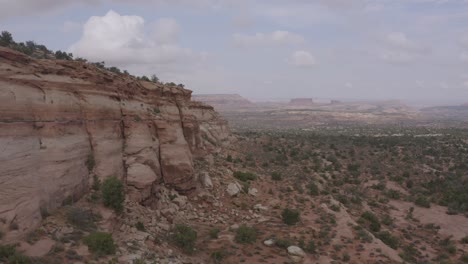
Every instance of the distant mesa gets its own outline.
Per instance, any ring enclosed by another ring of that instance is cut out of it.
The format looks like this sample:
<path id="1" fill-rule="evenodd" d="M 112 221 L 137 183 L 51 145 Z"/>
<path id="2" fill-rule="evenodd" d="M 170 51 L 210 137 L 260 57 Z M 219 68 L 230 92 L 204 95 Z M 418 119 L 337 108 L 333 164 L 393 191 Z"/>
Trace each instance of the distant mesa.
<path id="1" fill-rule="evenodd" d="M 296 99 L 291 99 L 289 103 L 290 106 L 310 106 L 314 104 L 314 102 L 312 98 L 294 98 Z"/>
<path id="2" fill-rule="evenodd" d="M 331 99 L 330 104 L 334 105 L 338 104 L 341 104 L 342 102 L 338 100 L 332 100 Z"/>
<path id="3" fill-rule="evenodd" d="M 193 100 L 202 102 L 211 105 L 216 109 L 220 110 L 225 109 L 240 108 L 244 108 L 255 107 L 255 104 L 243 97 L 237 94 L 199 94 L 192 96 Z"/>
<path id="4" fill-rule="evenodd" d="M 461 105 L 463 106 L 468 106 L 468 102 L 463 104 Z"/>

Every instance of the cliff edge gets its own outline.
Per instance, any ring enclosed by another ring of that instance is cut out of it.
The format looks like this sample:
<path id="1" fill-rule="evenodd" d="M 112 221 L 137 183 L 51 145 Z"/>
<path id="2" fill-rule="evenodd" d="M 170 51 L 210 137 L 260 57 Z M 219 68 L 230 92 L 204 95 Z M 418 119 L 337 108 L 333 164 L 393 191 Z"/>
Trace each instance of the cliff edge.
<path id="1" fill-rule="evenodd" d="M 116 74 L 83 62 L 55 60 L 37 60 L 9 49 L 0 48 L 0 217 L 0 225 L 8 226 L 13 222 L 18 228 L 8 232 L 6 237 L 13 240 L 34 229 L 42 219 L 41 213 L 52 210 L 71 200 L 77 200 L 88 191 L 93 179 L 104 179 L 115 175 L 125 183 L 127 198 L 140 204 L 151 203 L 156 186 L 163 184 L 183 193 L 196 189 L 197 181 L 193 159 L 214 151 L 228 140 L 229 132 L 227 124 L 211 107 L 202 103 L 191 101 L 191 91 L 178 87 L 140 81 L 128 75 Z"/>

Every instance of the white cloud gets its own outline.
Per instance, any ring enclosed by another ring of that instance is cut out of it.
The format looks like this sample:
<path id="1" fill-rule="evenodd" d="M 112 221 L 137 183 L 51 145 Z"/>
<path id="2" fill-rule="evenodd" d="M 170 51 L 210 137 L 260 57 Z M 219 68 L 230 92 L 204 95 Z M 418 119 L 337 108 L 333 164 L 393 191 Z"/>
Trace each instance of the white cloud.
<path id="1" fill-rule="evenodd" d="M 278 45 L 289 45 L 300 44 L 304 42 L 304 38 L 300 35 L 286 31 L 282 31 L 278 30 L 270 33 L 256 33 L 255 35 L 235 34 L 233 36 L 234 42 L 236 46 L 241 47 L 263 46 Z"/>
<path id="2" fill-rule="evenodd" d="M 297 67 L 303 67 L 305 68 L 314 66 L 318 63 L 317 62 L 315 58 L 310 52 L 301 50 L 299 51 L 295 51 L 291 56 L 289 60 L 289 63 Z"/>
<path id="3" fill-rule="evenodd" d="M 163 19 L 155 23 L 153 36 L 146 36 L 146 27 L 144 19 L 138 16 L 123 16 L 111 10 L 105 15 L 101 17 L 96 16 L 92 17 L 84 24 L 82 37 L 78 42 L 71 46 L 69 50 L 77 56 L 83 57 L 92 61 L 104 61 L 112 65 L 123 66 L 138 64 L 165 65 L 188 59 L 194 56 L 191 50 L 182 48 L 176 43 L 179 28 L 176 22 L 170 19 Z"/>
<path id="4" fill-rule="evenodd" d="M 178 37 L 180 32 L 180 28 L 176 20 L 168 18 L 163 18 L 155 22 L 153 26 L 153 36 L 155 41 L 160 44 L 168 44 L 175 43 L 178 41 Z"/>
<path id="5" fill-rule="evenodd" d="M 384 36 L 382 46 L 379 52 L 379 57 L 383 60 L 387 62 L 394 63 L 408 63 L 413 61 L 419 58 L 423 55 L 428 53 L 429 49 L 423 46 L 418 44 L 409 38 L 408 38 L 406 34 L 401 32 L 391 32 Z"/>

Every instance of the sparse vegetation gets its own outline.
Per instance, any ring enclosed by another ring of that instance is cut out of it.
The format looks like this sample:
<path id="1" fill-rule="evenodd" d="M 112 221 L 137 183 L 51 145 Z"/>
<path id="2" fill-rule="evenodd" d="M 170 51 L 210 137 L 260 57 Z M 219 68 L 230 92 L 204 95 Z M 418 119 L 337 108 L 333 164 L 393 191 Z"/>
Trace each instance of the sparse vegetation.
<path id="1" fill-rule="evenodd" d="M 300 221 L 300 215 L 299 211 L 287 208 L 285 209 L 284 209 L 281 215 L 282 217 L 283 222 L 288 225 L 294 225 Z"/>
<path id="2" fill-rule="evenodd" d="M 238 171 L 234 172 L 234 177 L 240 180 L 241 181 L 245 182 L 252 181 L 257 179 L 257 177 L 254 173 L 248 172 L 243 172 Z"/>
<path id="3" fill-rule="evenodd" d="M 72 207 L 67 210 L 66 214 L 67 220 L 70 223 L 74 226 L 82 230 L 89 231 L 95 230 L 96 229 L 96 225 L 95 223 L 100 217 L 92 212 L 92 211 L 77 207 Z"/>
<path id="4" fill-rule="evenodd" d="M 120 214 L 123 210 L 123 203 L 125 198 L 124 189 L 122 182 L 115 177 L 111 177 L 104 180 L 104 181 L 102 185 L 102 195 L 103 201 L 105 206 L 113 209 Z"/>
<path id="5" fill-rule="evenodd" d="M 177 224 L 179 225 L 176 225 L 173 231 L 172 239 L 176 246 L 180 248 L 185 252 L 189 254 L 193 253 L 195 250 L 195 245 L 197 238 L 197 232 L 191 227 L 187 225 L 181 224 Z"/>
<path id="6" fill-rule="evenodd" d="M 111 255 L 115 253 L 116 249 L 116 246 L 113 239 L 111 234 L 103 232 L 94 232 L 83 238 L 83 242 L 87 245 L 89 250 L 93 253 L 99 256 Z"/>
<path id="7" fill-rule="evenodd" d="M 244 225 L 241 225 L 236 231 L 235 240 L 237 243 L 246 244 L 251 244 L 255 242 L 257 238 L 257 232 L 255 228 Z"/>

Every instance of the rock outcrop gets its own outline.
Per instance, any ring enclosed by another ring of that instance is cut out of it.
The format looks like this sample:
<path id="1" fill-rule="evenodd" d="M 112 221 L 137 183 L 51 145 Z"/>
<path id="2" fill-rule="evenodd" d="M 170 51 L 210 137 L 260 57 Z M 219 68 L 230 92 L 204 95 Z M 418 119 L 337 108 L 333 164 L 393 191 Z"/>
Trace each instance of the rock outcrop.
<path id="1" fill-rule="evenodd" d="M 199 182 L 194 171 L 193 158 L 205 155 L 227 141 L 229 134 L 227 123 L 219 117 L 212 107 L 202 103 L 191 101 L 191 91 L 177 87 L 138 81 L 129 75 L 112 73 L 83 62 L 52 60 L 37 60 L 8 49 L 0 47 L 0 229 L 7 231 L 6 240 L 15 240 L 37 226 L 45 213 L 58 207 L 65 203 L 79 199 L 89 188 L 95 176 L 102 180 L 113 175 L 125 181 L 128 198 L 142 204 L 152 202 L 155 188 L 162 183 L 182 193 L 192 191 Z M 8 226 L 13 223 L 18 226 L 17 230 L 8 231 Z"/>

